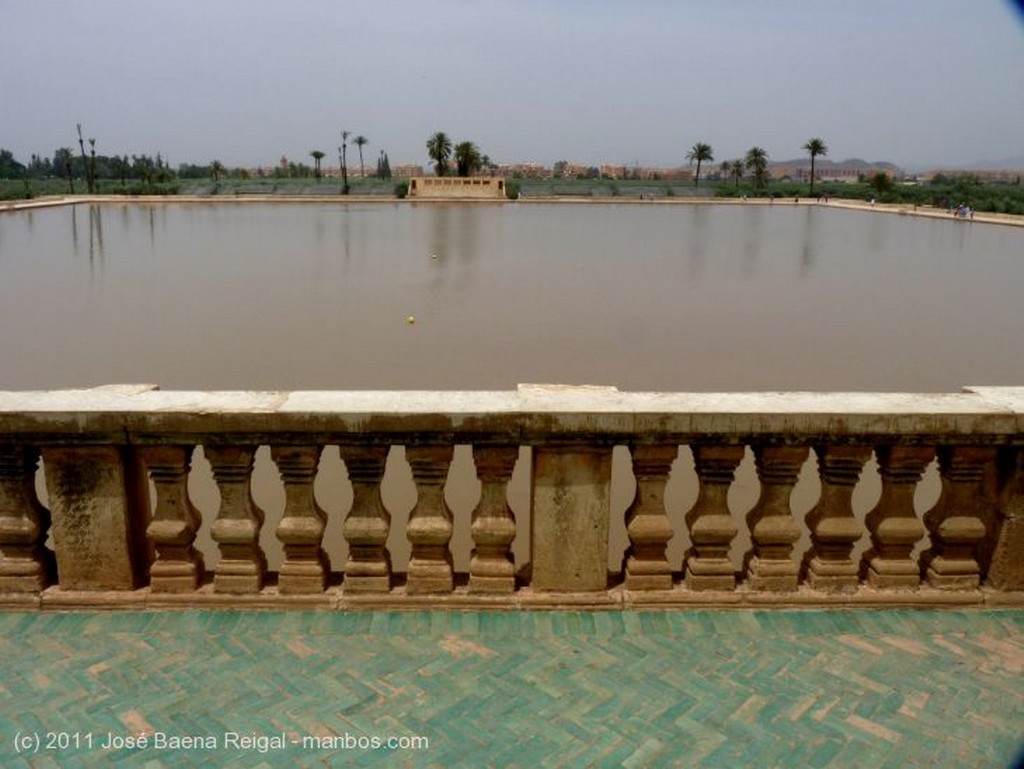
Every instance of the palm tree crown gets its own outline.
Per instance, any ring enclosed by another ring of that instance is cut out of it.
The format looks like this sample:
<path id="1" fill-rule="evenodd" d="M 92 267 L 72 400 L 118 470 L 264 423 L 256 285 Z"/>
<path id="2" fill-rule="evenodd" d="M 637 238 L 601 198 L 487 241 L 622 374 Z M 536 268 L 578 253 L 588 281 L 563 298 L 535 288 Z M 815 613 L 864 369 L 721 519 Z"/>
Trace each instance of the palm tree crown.
<path id="1" fill-rule="evenodd" d="M 368 139 L 362 135 L 358 135 L 353 139 L 353 143 L 358 146 L 360 162 L 360 177 L 365 179 L 365 174 L 363 160 L 363 147 L 368 143 Z"/>
<path id="2" fill-rule="evenodd" d="M 319 150 L 314 150 L 309 153 L 313 158 L 315 163 L 314 174 L 318 181 L 321 177 L 321 160 L 325 157 L 325 153 Z"/>
<path id="3" fill-rule="evenodd" d="M 435 171 L 437 176 L 444 176 L 447 170 L 447 166 L 452 152 L 452 143 L 450 138 L 443 131 L 438 131 L 429 138 L 426 144 L 428 155 L 435 163 Z"/>
<path id="4" fill-rule="evenodd" d="M 813 195 L 814 182 L 815 178 L 815 158 L 819 155 L 826 156 L 828 152 L 828 148 L 823 140 L 819 138 L 811 138 L 802 148 L 809 153 L 811 162 L 810 181 L 810 193 Z"/>
<path id="5" fill-rule="evenodd" d="M 457 172 L 460 177 L 468 177 L 482 166 L 483 160 L 478 148 L 472 141 L 462 141 L 454 147 L 454 157 L 457 168 Z"/>
<path id="6" fill-rule="evenodd" d="M 694 180 L 695 187 L 699 184 L 700 171 L 702 162 L 707 161 L 713 161 L 712 147 L 708 143 L 696 142 L 686 156 L 686 159 L 692 164 L 695 160 L 697 164 L 696 174 Z"/>
<path id="7" fill-rule="evenodd" d="M 736 189 L 738 190 L 739 182 L 743 177 L 746 167 L 743 160 L 734 160 L 731 164 L 727 163 L 723 165 L 729 165 L 729 171 L 734 179 Z"/>
<path id="8" fill-rule="evenodd" d="M 745 158 L 745 164 L 748 169 L 752 171 L 755 183 L 758 188 L 763 188 L 766 177 L 766 173 L 768 157 L 767 152 L 762 148 L 756 146 L 747 151 Z"/>

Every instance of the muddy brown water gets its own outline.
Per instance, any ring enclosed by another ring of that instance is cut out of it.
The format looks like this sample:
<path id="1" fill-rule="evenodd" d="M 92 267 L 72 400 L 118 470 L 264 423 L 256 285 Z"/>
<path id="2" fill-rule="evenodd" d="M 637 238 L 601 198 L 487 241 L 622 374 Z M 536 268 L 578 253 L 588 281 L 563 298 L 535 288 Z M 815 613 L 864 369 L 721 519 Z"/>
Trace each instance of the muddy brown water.
<path id="1" fill-rule="evenodd" d="M 851 390 L 950 391 L 966 384 L 1022 384 L 1024 229 L 821 207 L 599 204 L 174 204 L 79 206 L 0 214 L 0 389 L 38 389 L 152 381 L 165 389 L 513 389 L 520 381 L 607 384 L 628 390 Z M 329 515 L 325 545 L 337 569 L 345 558 L 341 524 L 352 497 L 336 448 L 327 447 L 316 484 L 317 499 Z M 458 447 L 446 495 L 456 519 L 455 564 L 465 571 L 469 558 L 468 522 L 479 492 L 468 447 Z M 415 489 L 400 446 L 390 454 L 383 495 L 393 518 L 391 548 L 398 567 L 408 558 L 403 524 L 415 501 Z M 691 455 L 684 446 L 668 486 L 667 506 L 676 531 L 669 554 L 677 564 L 688 544 L 682 517 L 697 495 Z M 253 479 L 255 501 L 267 512 L 262 541 L 274 566 L 282 552 L 272 533 L 283 508 L 283 488 L 264 446 Z M 634 491 L 627 452 L 615 450 L 611 566 L 618 567 L 625 544 L 623 513 Z M 201 449 L 197 449 L 189 488 L 206 521 L 199 540 L 211 567 L 218 558 L 207 532 L 219 500 Z M 519 529 L 515 550 L 520 565 L 528 558 L 528 458 L 524 452 L 509 490 Z M 737 521 L 755 503 L 759 491 L 749 451 L 728 498 Z M 793 510 L 799 519 L 814 505 L 819 489 L 813 453 L 793 494 Z M 876 502 L 880 484 L 872 461 L 855 493 L 855 508 L 861 517 Z M 939 492 L 934 465 L 917 492 L 919 512 L 931 506 Z M 732 551 L 738 563 L 747 542 L 741 535 Z"/>

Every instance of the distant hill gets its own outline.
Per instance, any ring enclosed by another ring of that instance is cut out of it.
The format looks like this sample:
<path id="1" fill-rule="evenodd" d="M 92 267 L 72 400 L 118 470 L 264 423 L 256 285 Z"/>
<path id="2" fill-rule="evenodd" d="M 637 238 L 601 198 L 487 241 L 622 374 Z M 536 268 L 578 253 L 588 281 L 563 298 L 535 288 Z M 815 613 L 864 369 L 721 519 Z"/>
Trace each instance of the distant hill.
<path id="1" fill-rule="evenodd" d="M 1024 169 L 1024 155 L 996 160 L 990 160 L 976 161 L 972 163 L 963 165 L 964 168 L 983 170 L 1020 169 Z M 951 165 L 948 167 L 955 167 Z"/>
<path id="2" fill-rule="evenodd" d="M 824 171 L 830 168 L 840 167 L 845 168 L 862 169 L 866 171 L 873 171 L 888 170 L 896 173 L 900 171 L 899 167 L 892 163 L 885 161 L 875 161 L 871 162 L 858 158 L 847 159 L 839 161 L 834 161 L 827 158 L 818 157 L 815 161 L 816 170 Z M 769 167 L 776 166 L 810 166 L 810 157 L 801 157 L 795 159 L 769 162 Z"/>

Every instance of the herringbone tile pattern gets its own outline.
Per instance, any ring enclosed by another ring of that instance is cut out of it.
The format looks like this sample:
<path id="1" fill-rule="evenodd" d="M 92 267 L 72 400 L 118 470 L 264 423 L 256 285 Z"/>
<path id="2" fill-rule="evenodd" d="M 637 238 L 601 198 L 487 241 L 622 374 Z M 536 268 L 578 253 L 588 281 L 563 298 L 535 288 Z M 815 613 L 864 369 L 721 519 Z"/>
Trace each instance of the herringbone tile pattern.
<path id="1" fill-rule="evenodd" d="M 271 612 L 0 614 L 0 764 L 5 767 L 182 766 L 584 766 L 1005 767 L 1024 746 L 1024 611 L 700 612 L 325 613 Z M 120 737 L 141 733 L 214 738 L 217 747 L 102 749 L 109 732 Z M 302 744 L 303 736 L 346 738 L 422 735 L 430 748 L 413 751 Z M 93 747 L 18 753 L 14 737 L 50 732 L 93 739 Z M 285 746 L 225 746 L 225 731 L 262 737 L 284 734 Z"/>

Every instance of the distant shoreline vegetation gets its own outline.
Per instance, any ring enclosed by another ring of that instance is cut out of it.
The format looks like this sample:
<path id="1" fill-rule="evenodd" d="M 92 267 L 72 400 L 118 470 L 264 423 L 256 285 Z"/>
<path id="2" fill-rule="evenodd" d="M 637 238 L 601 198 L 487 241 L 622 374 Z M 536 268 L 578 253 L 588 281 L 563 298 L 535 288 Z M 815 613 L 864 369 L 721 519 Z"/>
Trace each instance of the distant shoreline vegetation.
<path id="1" fill-rule="evenodd" d="M 517 179 L 513 176 L 509 186 L 513 197 L 518 194 L 525 198 L 657 199 L 690 197 L 804 199 L 810 198 L 808 182 L 770 181 L 761 190 L 746 184 L 709 180 L 696 190 L 690 182 L 678 181 L 614 179 Z M 891 182 L 885 184 L 830 182 L 815 182 L 815 197 L 864 201 L 873 200 L 885 204 L 908 204 L 950 209 L 963 204 L 976 211 L 1024 215 L 1024 188 L 1019 184 L 983 182 L 971 177 L 953 176 L 910 185 Z M 255 178 L 241 179 L 229 175 L 218 179 L 172 179 L 149 183 L 135 179 L 123 185 L 117 180 L 96 180 L 96 195 L 147 195 L 234 197 L 248 195 L 341 196 L 341 182 L 332 180 Z M 20 200 L 70 194 L 67 179 L 0 179 L 0 200 Z M 405 179 L 349 178 L 349 196 L 400 198 Z M 76 188 L 76 194 L 87 194 L 84 177 Z"/>
<path id="2" fill-rule="evenodd" d="M 0 149 L 0 200 L 21 200 L 47 196 L 92 193 L 106 195 L 189 195 L 204 196 L 281 195 L 346 195 L 363 196 L 402 198 L 407 178 L 365 174 L 361 167 L 359 176 L 349 173 L 346 180 L 322 173 L 301 163 L 289 163 L 266 173 L 227 168 L 216 161 L 206 166 L 183 164 L 173 170 L 161 156 L 109 157 L 85 154 L 84 147 L 79 155 L 66 148 L 57 152 L 52 160 L 34 155 L 27 166 L 16 161 L 9 151 Z M 811 196 L 810 181 L 763 178 L 759 184 L 752 177 L 735 175 L 727 178 L 718 170 L 701 176 L 698 187 L 691 179 L 629 178 L 601 175 L 596 168 L 581 178 L 536 177 L 507 173 L 509 197 L 540 198 L 655 199 L 692 197 L 807 198 Z M 964 205 L 976 211 L 1024 215 L 1024 190 L 1020 176 L 1008 181 L 986 181 L 971 173 L 937 174 L 927 181 L 901 181 L 881 172 L 849 182 L 814 180 L 814 197 L 928 206 L 948 209 Z"/>

